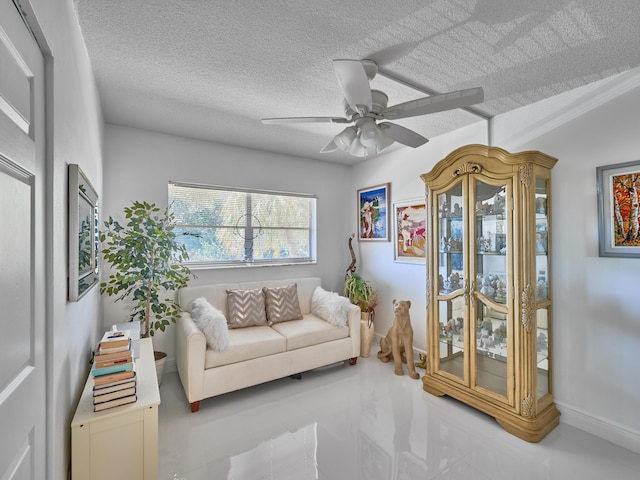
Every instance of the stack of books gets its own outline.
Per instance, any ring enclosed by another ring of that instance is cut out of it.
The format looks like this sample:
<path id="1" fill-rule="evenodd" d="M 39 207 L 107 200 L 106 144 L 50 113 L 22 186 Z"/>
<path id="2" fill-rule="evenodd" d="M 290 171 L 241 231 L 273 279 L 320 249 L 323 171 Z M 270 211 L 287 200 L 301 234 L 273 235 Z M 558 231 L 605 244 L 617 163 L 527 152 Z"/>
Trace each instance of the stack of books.
<path id="1" fill-rule="evenodd" d="M 140 356 L 140 327 L 141 321 L 130 321 L 124 323 L 114 324 L 111 329 L 116 330 L 129 331 L 131 344 L 131 349 L 133 353 L 134 360 Z"/>
<path id="2" fill-rule="evenodd" d="M 112 331 L 105 333 L 94 354 L 93 365 L 91 372 L 94 381 L 93 392 L 94 410 L 95 412 L 118 406 L 136 402 L 137 398 L 135 364 L 129 331 Z"/>

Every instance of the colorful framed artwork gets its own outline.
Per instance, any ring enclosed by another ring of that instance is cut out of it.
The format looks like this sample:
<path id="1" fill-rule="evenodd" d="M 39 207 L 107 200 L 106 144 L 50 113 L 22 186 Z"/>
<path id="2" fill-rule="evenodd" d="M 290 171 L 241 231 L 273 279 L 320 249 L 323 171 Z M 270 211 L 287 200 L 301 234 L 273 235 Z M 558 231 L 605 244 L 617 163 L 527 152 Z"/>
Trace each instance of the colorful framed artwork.
<path id="1" fill-rule="evenodd" d="M 599 244 L 599 256 L 604 257 L 633 257 L 640 258 L 640 161 L 623 163 L 596 167 L 597 181 Z"/>
<path id="2" fill-rule="evenodd" d="M 424 198 L 398 202 L 393 204 L 394 220 L 394 261 L 404 263 L 426 263 L 426 207 Z"/>
<path id="3" fill-rule="evenodd" d="M 389 220 L 387 210 L 387 206 L 389 201 L 390 183 L 379 185 L 357 190 L 358 214 L 358 241 L 389 241 Z"/>

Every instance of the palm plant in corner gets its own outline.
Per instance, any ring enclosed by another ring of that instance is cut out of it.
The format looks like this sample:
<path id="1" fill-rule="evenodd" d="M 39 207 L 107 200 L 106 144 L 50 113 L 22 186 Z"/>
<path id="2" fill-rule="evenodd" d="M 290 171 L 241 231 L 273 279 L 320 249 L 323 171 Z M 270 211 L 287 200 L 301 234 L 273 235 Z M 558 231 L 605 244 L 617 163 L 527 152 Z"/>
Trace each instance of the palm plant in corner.
<path id="1" fill-rule="evenodd" d="M 360 307 L 362 316 L 361 323 L 361 356 L 365 358 L 369 356 L 374 334 L 374 328 L 375 308 L 377 304 L 377 293 L 369 282 L 365 280 L 358 274 L 354 272 L 350 272 L 345 279 L 344 294 L 351 302 L 351 303 Z"/>
<path id="2" fill-rule="evenodd" d="M 375 316 L 375 308 L 377 305 L 377 292 L 372 287 L 370 283 L 362 278 L 359 274 L 352 272 L 345 279 L 344 296 L 348 298 L 351 302 L 351 303 L 360 307 L 362 313 L 366 314 L 366 318 L 369 323 L 373 323 Z"/>
<path id="3" fill-rule="evenodd" d="M 113 270 L 108 279 L 100 284 L 100 293 L 116 297 L 115 301 L 130 300 L 132 304 L 129 321 L 139 320 L 141 324 L 141 337 L 153 336 L 157 330 L 163 331 L 180 317 L 180 309 L 178 303 L 168 295 L 187 285 L 191 275 L 190 269 L 181 263 L 189 259 L 186 247 L 176 241 L 175 218 L 168 208 L 160 215 L 160 209 L 153 203 L 133 201 L 131 206 L 123 208 L 127 223 L 123 225 L 111 217 L 104 222 L 105 229 L 99 233 L 103 257 Z"/>

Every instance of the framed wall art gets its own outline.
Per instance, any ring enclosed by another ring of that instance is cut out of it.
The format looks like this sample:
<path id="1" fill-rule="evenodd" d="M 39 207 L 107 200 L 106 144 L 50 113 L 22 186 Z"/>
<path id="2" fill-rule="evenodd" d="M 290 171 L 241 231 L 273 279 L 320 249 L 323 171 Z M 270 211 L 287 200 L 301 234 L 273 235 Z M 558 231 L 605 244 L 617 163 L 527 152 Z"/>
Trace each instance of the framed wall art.
<path id="1" fill-rule="evenodd" d="M 426 207 L 424 198 L 395 202 L 393 206 L 394 218 L 394 261 L 405 263 L 426 263 Z"/>
<path id="2" fill-rule="evenodd" d="M 597 181 L 599 244 L 599 256 L 604 257 L 633 257 L 640 258 L 640 161 L 623 163 L 596 167 Z"/>
<path id="3" fill-rule="evenodd" d="M 358 241 L 389 241 L 389 220 L 387 210 L 387 206 L 389 201 L 390 183 L 379 185 L 357 190 L 358 220 Z"/>
<path id="4" fill-rule="evenodd" d="M 77 301 L 99 282 L 99 277 L 98 194 L 80 169 L 77 164 L 70 164 L 68 169 L 69 177 L 68 181 L 69 189 L 68 197 L 69 211 L 69 250 L 68 255 L 69 259 L 68 270 L 68 299 L 73 302 Z"/>

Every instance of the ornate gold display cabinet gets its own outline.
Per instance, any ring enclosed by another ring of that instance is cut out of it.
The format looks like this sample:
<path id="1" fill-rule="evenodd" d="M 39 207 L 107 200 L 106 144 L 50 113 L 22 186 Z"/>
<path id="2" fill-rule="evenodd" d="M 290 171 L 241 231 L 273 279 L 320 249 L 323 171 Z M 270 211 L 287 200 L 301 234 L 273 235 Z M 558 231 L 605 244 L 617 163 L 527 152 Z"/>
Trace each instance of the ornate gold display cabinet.
<path id="1" fill-rule="evenodd" d="M 423 390 L 438 396 L 446 394 L 492 416 L 509 432 L 529 442 L 538 442 L 559 423 L 559 413 L 553 402 L 551 343 L 552 320 L 550 244 L 550 172 L 557 160 L 540 152 L 530 151 L 513 154 L 499 148 L 480 145 L 469 145 L 455 150 L 421 177 L 425 183 L 428 212 L 427 315 L 427 370 L 423 380 Z"/>

